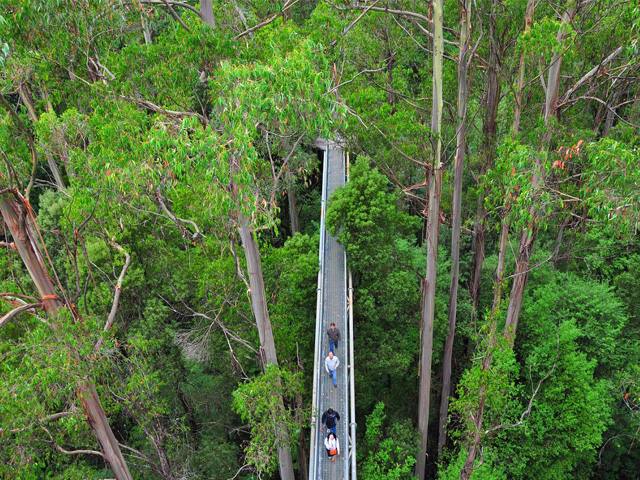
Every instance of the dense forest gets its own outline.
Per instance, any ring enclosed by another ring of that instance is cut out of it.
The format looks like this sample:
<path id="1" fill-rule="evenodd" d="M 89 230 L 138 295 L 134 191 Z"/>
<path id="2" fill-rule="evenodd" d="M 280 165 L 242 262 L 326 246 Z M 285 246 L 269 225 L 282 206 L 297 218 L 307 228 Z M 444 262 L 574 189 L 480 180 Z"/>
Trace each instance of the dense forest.
<path id="1" fill-rule="evenodd" d="M 0 478 L 29 480 L 140 479 L 308 479 L 309 442 L 323 158 L 316 139 L 332 138 L 350 153 L 350 181 L 328 199 L 327 228 L 345 248 L 354 285 L 355 369 L 358 477 L 367 480 L 639 479 L 640 451 L 640 6 L 633 0 L 0 0 Z"/>

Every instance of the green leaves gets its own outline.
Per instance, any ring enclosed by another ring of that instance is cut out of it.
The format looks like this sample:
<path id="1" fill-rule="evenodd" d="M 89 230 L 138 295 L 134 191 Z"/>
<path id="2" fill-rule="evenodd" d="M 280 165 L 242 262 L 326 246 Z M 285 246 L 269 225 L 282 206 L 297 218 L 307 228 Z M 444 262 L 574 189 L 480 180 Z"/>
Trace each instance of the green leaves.
<path id="1" fill-rule="evenodd" d="M 248 462 L 255 467 L 260 474 L 274 472 L 278 465 L 276 452 L 277 448 L 288 448 L 296 441 L 298 429 L 303 428 L 309 420 L 310 412 L 294 408 L 288 405 L 294 404 L 303 393 L 301 373 L 294 374 L 274 365 L 267 365 L 264 373 L 242 384 L 233 394 L 233 408 L 251 428 L 251 439 L 246 450 Z"/>

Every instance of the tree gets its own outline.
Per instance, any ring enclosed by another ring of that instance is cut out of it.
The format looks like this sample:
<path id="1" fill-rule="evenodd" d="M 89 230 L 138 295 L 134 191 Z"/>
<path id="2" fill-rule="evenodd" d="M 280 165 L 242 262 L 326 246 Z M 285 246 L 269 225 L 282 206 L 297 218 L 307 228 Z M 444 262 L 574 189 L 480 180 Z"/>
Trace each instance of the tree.
<path id="1" fill-rule="evenodd" d="M 421 437 L 420 451 L 417 458 L 416 473 L 419 479 L 424 479 L 427 448 L 431 386 L 431 365 L 433 345 L 433 331 L 435 308 L 435 290 L 439 229 L 440 231 L 440 204 L 442 189 L 442 160 L 441 156 L 442 130 L 441 126 L 443 99 L 442 86 L 443 38 L 443 3 L 439 0 L 435 0 L 433 7 L 434 16 L 433 21 L 434 51 L 433 56 L 433 78 L 432 121 L 431 126 L 433 137 L 433 165 L 428 175 L 429 181 L 429 195 L 426 242 L 427 256 L 427 264 L 423 295 L 422 310 L 422 347 L 420 359 L 419 423 L 419 429 Z"/>
<path id="2" fill-rule="evenodd" d="M 25 198 L 17 191 L 5 191 L 0 196 L 0 213 L 15 242 L 16 248 L 22 259 L 41 298 L 42 306 L 49 317 L 54 319 L 58 316 L 58 312 L 65 305 L 59 297 L 48 273 L 43 254 L 39 246 L 40 242 L 35 235 L 35 229 L 33 212 Z M 82 405 L 88 423 L 101 448 L 103 457 L 113 471 L 118 480 L 128 480 L 132 478 L 125 460 L 121 452 L 120 447 L 113 433 L 95 388 L 90 377 L 78 379 L 77 391 L 79 400 Z M 68 345 L 71 349 L 77 360 L 82 357 Z M 67 303 L 66 307 L 73 313 L 72 307 Z M 13 311 L 17 313 L 25 309 L 19 308 Z M 117 299 L 113 304 L 117 311 Z M 118 296 L 121 287 L 116 287 Z M 55 333 L 56 329 L 55 322 L 52 327 Z M 3 322 L 7 321 L 6 317 Z"/>
<path id="3" fill-rule="evenodd" d="M 452 206 L 452 213 L 451 280 L 449 292 L 448 324 L 449 332 L 445 344 L 444 351 L 438 439 L 438 456 L 440 457 L 446 441 L 446 427 L 448 406 L 451 389 L 451 366 L 456 323 L 459 275 L 460 235 L 462 212 L 462 199 L 463 167 L 466 145 L 466 122 L 468 98 L 468 73 L 473 55 L 471 48 L 470 26 L 471 18 L 471 1 L 466 1 L 461 7 L 460 48 L 460 57 L 458 61 L 458 130 L 456 140 L 456 153 L 454 167 L 454 188 Z"/>

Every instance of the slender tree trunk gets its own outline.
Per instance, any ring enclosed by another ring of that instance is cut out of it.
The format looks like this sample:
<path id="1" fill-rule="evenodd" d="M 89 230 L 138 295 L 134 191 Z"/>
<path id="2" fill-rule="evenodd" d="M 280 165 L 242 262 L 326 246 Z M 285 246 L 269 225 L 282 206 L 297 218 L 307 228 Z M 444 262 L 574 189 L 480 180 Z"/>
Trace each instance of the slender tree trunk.
<path id="1" fill-rule="evenodd" d="M 30 93 L 25 85 L 19 87 L 18 91 L 20 98 L 27 110 L 30 120 L 35 124 L 38 120 L 38 116 L 33 103 Z M 58 189 L 64 191 L 66 190 L 66 186 L 64 182 L 58 165 L 55 159 L 51 153 L 47 153 L 46 155 L 49 168 L 54 178 L 55 183 Z"/>
<path id="2" fill-rule="evenodd" d="M 215 28 L 215 19 L 213 13 L 213 4 L 212 0 L 200 0 L 200 8 L 201 18 L 204 23 L 208 25 L 212 28 Z"/>
<path id="3" fill-rule="evenodd" d="M 559 227 L 555 243 L 552 259 L 555 268 L 559 267 L 558 266 L 558 262 L 560 258 L 560 251 L 566 228 L 570 223 L 571 219 L 571 215 L 573 208 L 569 213 L 562 221 Z"/>
<path id="4" fill-rule="evenodd" d="M 483 415 L 486 401 L 484 387 L 481 387 L 479 392 L 480 396 L 477 413 L 473 420 L 474 432 L 472 439 L 468 448 L 467 455 L 464 466 L 460 474 L 459 480 L 468 480 L 473 472 L 478 449 L 480 445 L 482 437 L 482 429 Z"/>
<path id="5" fill-rule="evenodd" d="M 530 232 L 526 230 L 522 231 L 518 256 L 516 260 L 516 264 L 505 325 L 505 335 L 512 344 L 517 330 L 519 315 L 528 276 L 529 266 L 533 244 L 536 237 L 537 229 L 534 225 Z"/>
<path id="6" fill-rule="evenodd" d="M 152 40 L 151 33 L 148 23 L 145 17 L 145 12 L 141 11 L 140 15 L 143 34 L 144 41 L 147 48 L 150 48 L 152 44 Z"/>
<path id="7" fill-rule="evenodd" d="M 91 380 L 86 379 L 80 382 L 78 389 L 78 395 L 81 401 L 86 417 L 86 419 L 99 443 L 102 451 L 111 469 L 114 473 L 116 479 L 121 480 L 130 480 L 133 478 L 130 473 L 126 462 L 120 450 L 120 447 L 114 435 L 102 406 L 101 401 Z"/>
<path id="8" fill-rule="evenodd" d="M 439 230 L 440 230 L 440 205 L 442 186 L 441 137 L 441 121 L 443 104 L 442 89 L 443 45 L 443 0 L 433 0 L 433 37 L 434 35 L 432 128 L 434 151 L 433 166 L 429 184 L 429 207 L 427 223 L 427 261 L 422 310 L 422 341 L 419 396 L 419 413 L 418 426 L 421 438 L 421 443 L 416 466 L 416 475 L 422 480 L 425 473 L 429 418 L 431 379 L 431 370 L 433 343 L 433 333 L 436 274 Z"/>
<path id="9" fill-rule="evenodd" d="M 308 445 L 304 432 L 304 429 L 300 429 L 298 436 L 298 451 L 300 480 L 308 480 L 308 461 L 306 453 L 306 449 Z"/>
<path id="10" fill-rule="evenodd" d="M 460 53 L 458 67 L 458 127 L 454 174 L 454 186 L 452 206 L 452 238 L 451 251 L 452 259 L 448 317 L 448 335 L 445 343 L 443 361 L 443 380 L 440 406 L 438 444 L 438 457 L 440 458 L 447 438 L 446 431 L 447 416 L 451 384 L 452 357 L 455 334 L 457 307 L 457 297 L 459 278 L 459 264 L 461 217 L 462 183 L 464 156 L 466 148 L 466 118 L 468 99 L 468 88 L 467 77 L 471 52 L 470 31 L 471 7 L 471 0 L 465 0 L 461 14 L 460 41 Z"/>
<path id="11" fill-rule="evenodd" d="M 494 298 L 492 308 L 492 316 L 497 315 L 497 310 L 499 307 L 502 297 L 502 293 L 504 285 L 504 281 L 505 261 L 509 230 L 509 223 L 504 219 L 503 219 L 500 226 L 500 233 L 499 248 L 498 263 L 496 269 L 495 275 Z"/>
<path id="12" fill-rule="evenodd" d="M 274 340 L 268 310 L 260 254 L 249 219 L 245 215 L 239 214 L 239 231 L 243 249 L 246 259 L 249 278 L 252 309 L 256 322 L 259 334 L 263 359 L 263 363 L 278 365 Z"/>
<path id="13" fill-rule="evenodd" d="M 299 214 L 295 181 L 292 174 L 288 171 L 287 175 L 289 182 L 289 187 L 287 191 L 289 209 L 289 213 L 291 226 L 291 232 L 292 236 L 300 232 L 299 218 Z"/>
<path id="14" fill-rule="evenodd" d="M 513 135 L 516 136 L 519 130 L 520 118 L 522 107 L 522 93 L 524 84 L 525 66 L 525 55 L 523 51 L 520 57 L 519 69 L 516 93 L 514 113 L 513 130 Z M 529 31 L 533 22 L 534 11 L 535 7 L 535 0 L 528 0 L 528 1 L 525 13 L 525 27 L 524 32 L 526 35 Z"/>
<path id="15" fill-rule="evenodd" d="M 484 354 L 482 369 L 485 373 L 491 366 L 493 353 L 493 349 L 495 345 L 497 326 L 497 320 L 499 316 L 499 306 L 504 278 L 504 263 L 509 228 L 507 222 L 501 223 L 500 246 L 500 250 L 497 269 L 496 270 L 496 280 L 494 296 L 494 304 L 489 319 L 490 324 L 489 329 L 489 337 L 487 350 Z M 470 439 L 467 442 L 467 455 L 462 471 L 461 469 L 459 480 L 468 480 L 473 472 L 475 467 L 475 462 L 483 436 L 483 417 L 486 404 L 486 391 L 484 385 L 481 383 L 478 393 L 478 406 L 471 420 L 473 427 L 473 432 Z"/>
<path id="16" fill-rule="evenodd" d="M 252 309 L 258 328 L 261 345 L 261 352 L 264 364 L 278 365 L 274 339 L 268 311 L 260 254 L 249 219 L 245 215 L 239 214 L 239 232 L 248 269 Z M 281 480 L 295 480 L 292 457 L 289 447 L 278 447 L 279 468 Z M 284 434 L 281 426 L 276 426 L 276 437 L 281 439 Z M 279 401 L 283 403 L 281 394 L 277 393 L 280 397 Z"/>
<path id="17" fill-rule="evenodd" d="M 48 316 L 55 318 L 63 304 L 56 294 L 53 282 L 49 276 L 30 218 L 29 207 L 25 199 L 16 191 L 10 192 L 6 191 L 0 195 L 0 212 L 13 238 L 17 249 L 42 299 L 43 306 Z M 84 379 L 79 382 L 78 395 L 83 407 L 86 419 L 101 448 L 104 458 L 118 480 L 133 480 L 117 441 L 112 431 L 98 395 L 90 379 Z"/>
<path id="18" fill-rule="evenodd" d="M 603 137 L 607 136 L 610 130 L 613 126 L 616 114 L 614 108 L 609 105 L 606 106 L 607 110 L 606 117 L 602 135 Z M 614 94 L 610 103 L 615 105 L 618 101 L 618 95 Z"/>
<path id="19" fill-rule="evenodd" d="M 537 233 L 537 218 L 539 214 L 535 201 L 537 196 L 536 191 L 540 188 L 542 180 L 541 161 L 539 155 L 535 160 L 535 170 L 532 176 L 532 186 L 534 202 L 530 209 L 531 222 L 528 228 L 523 230 L 517 259 L 505 326 L 505 336 L 513 343 L 518 326 L 519 316 L 528 274 L 533 244 Z M 546 94 L 544 118 L 547 129 L 543 141 L 543 148 L 547 147 L 553 131 L 549 128 L 549 121 L 552 115 L 557 115 L 557 106 L 563 47 L 566 36 L 566 27 L 572 19 L 575 13 L 575 5 L 571 4 L 567 10 L 563 13 L 562 24 L 557 34 L 560 47 L 553 57 L 549 68 Z"/>
<path id="20" fill-rule="evenodd" d="M 488 169 L 492 168 L 494 162 L 497 126 L 497 118 L 501 87 L 498 76 L 499 60 L 499 48 L 496 31 L 496 0 L 492 0 L 489 26 L 490 54 L 487 78 L 487 109 L 483 126 L 483 139 L 482 148 L 484 160 L 480 170 L 480 176 L 484 175 Z M 474 234 L 472 243 L 473 253 L 473 259 L 470 283 L 470 291 L 473 315 L 477 315 L 481 285 L 482 268 L 485 256 L 486 220 L 486 213 L 484 205 L 484 193 L 480 193 L 478 200 L 476 218 L 474 222 Z"/>
<path id="21" fill-rule="evenodd" d="M 547 92 L 545 102 L 544 121 L 547 126 L 550 118 L 550 117 L 557 114 L 558 92 L 559 92 L 560 74 L 563 57 L 564 46 L 564 42 L 567 36 L 566 27 L 572 20 L 576 10 L 575 4 L 570 3 L 568 9 L 563 14 L 562 19 L 562 23 L 557 34 L 559 45 L 558 49 L 554 54 L 548 71 Z"/>

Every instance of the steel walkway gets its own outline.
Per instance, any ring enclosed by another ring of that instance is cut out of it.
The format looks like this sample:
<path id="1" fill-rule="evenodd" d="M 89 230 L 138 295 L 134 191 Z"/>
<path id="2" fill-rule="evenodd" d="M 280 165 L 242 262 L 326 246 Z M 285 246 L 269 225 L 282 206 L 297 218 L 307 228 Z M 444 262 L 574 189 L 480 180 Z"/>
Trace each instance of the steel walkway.
<path id="1" fill-rule="evenodd" d="M 352 317 L 349 298 L 352 291 L 349 287 L 345 251 L 325 229 L 325 212 L 328 198 L 336 188 L 343 186 L 347 178 L 345 156 L 341 147 L 331 141 L 323 141 L 324 147 L 322 206 L 321 219 L 317 309 L 316 324 L 316 345 L 314 365 L 313 401 L 314 415 L 312 420 L 309 476 L 309 480 L 340 480 L 355 479 L 355 416 L 353 374 L 353 353 L 352 349 L 353 339 Z M 338 412 L 341 418 L 337 428 L 337 434 L 340 444 L 340 454 L 333 465 L 327 454 L 324 443 L 327 433 L 326 428 L 322 428 L 321 416 L 330 407 Z M 338 388 L 334 388 L 330 378 L 325 372 L 324 361 L 329 351 L 328 340 L 326 332 L 332 322 L 341 330 L 342 339 L 335 353 L 341 362 L 337 370 Z"/>

